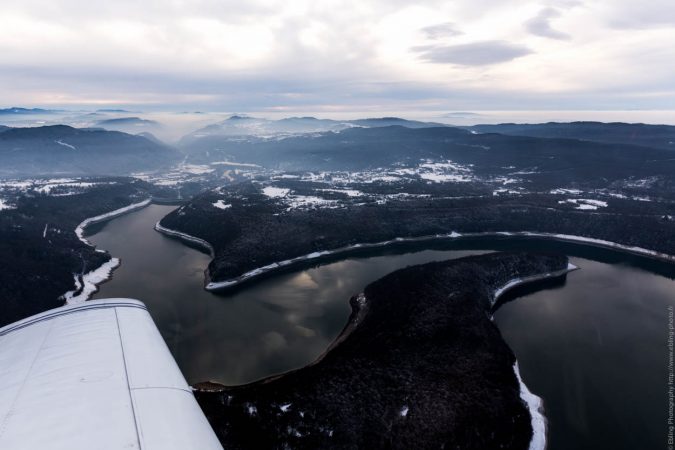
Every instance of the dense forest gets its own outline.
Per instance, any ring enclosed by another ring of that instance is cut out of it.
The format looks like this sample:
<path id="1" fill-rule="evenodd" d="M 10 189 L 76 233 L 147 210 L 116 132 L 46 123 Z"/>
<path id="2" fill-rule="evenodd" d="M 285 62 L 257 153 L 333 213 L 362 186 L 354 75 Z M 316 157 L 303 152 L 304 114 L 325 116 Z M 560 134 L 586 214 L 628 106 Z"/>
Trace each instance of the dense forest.
<path id="1" fill-rule="evenodd" d="M 4 210 L 0 214 L 0 310 L 0 326 L 63 304 L 62 294 L 74 289 L 74 274 L 81 274 L 93 270 L 111 258 L 109 254 L 100 252 L 80 241 L 75 233 L 75 228 L 87 218 L 106 213 L 150 197 L 156 191 L 152 186 L 139 180 L 124 178 L 99 178 L 93 181 L 101 183 L 76 195 L 23 195 L 16 197 L 16 208 Z"/>
<path id="2" fill-rule="evenodd" d="M 469 195 L 481 189 L 481 185 L 467 185 L 466 195 L 459 195 L 461 190 L 456 183 L 439 184 L 407 183 L 406 188 L 417 195 L 381 197 L 369 193 L 362 196 L 348 197 L 341 192 L 322 192 L 331 189 L 331 184 L 292 182 L 274 186 L 292 186 L 299 199 L 312 198 L 321 193 L 326 201 L 337 202 L 306 207 L 289 207 L 283 198 L 270 198 L 263 193 L 264 185 L 254 182 L 233 185 L 206 193 L 162 219 L 162 225 L 208 241 L 215 249 L 215 257 L 209 267 L 210 280 L 219 281 L 235 278 L 251 270 L 300 256 L 360 243 L 372 243 L 401 238 L 441 234 L 522 231 L 567 234 L 593 238 L 675 254 L 675 204 L 616 198 L 594 200 L 586 194 L 585 199 L 602 202 L 606 206 L 588 210 L 578 209 L 580 204 L 566 201 L 571 197 L 548 193 L 538 193 L 511 195 Z M 390 192 L 391 185 L 385 182 L 379 192 Z M 224 210 L 213 206 L 219 201 L 230 206 Z M 370 192 L 378 192 L 376 184 L 369 183 Z M 443 186 L 449 190 L 443 195 Z"/>

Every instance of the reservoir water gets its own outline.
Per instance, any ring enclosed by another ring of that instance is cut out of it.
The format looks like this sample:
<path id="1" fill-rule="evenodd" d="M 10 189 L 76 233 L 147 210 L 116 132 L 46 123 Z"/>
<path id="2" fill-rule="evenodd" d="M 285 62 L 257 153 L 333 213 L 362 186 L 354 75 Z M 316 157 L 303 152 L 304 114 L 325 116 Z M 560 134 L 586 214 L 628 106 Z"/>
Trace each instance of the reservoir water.
<path id="1" fill-rule="evenodd" d="M 308 364 L 323 352 L 342 329 L 350 313 L 348 299 L 371 282 L 392 271 L 405 266 L 504 249 L 555 251 L 566 253 L 581 270 L 570 273 L 565 281 L 536 292 L 521 291 L 519 298 L 503 305 L 495 315 L 496 322 L 518 359 L 524 381 L 533 392 L 544 399 L 549 426 L 549 449 L 645 449 L 666 447 L 668 411 L 668 308 L 675 306 L 675 268 L 596 248 L 534 240 L 479 240 L 440 244 L 432 250 L 415 248 L 387 249 L 267 278 L 228 295 L 216 295 L 203 290 L 203 272 L 209 261 L 209 256 L 153 231 L 154 224 L 175 207 L 153 205 L 89 229 L 91 242 L 122 260 L 111 281 L 103 284 L 94 298 L 129 297 L 144 301 L 189 383 L 212 380 L 227 384 L 241 384 Z"/>

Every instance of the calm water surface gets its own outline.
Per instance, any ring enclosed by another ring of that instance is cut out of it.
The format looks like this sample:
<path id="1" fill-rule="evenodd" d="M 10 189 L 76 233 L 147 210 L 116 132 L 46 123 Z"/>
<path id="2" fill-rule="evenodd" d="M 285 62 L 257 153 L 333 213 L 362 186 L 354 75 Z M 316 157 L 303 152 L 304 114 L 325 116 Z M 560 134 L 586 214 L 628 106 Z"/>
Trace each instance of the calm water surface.
<path id="1" fill-rule="evenodd" d="M 175 207 L 152 205 L 146 209 L 118 218 L 92 230 L 91 242 L 122 259 L 122 265 L 93 298 L 130 297 L 144 301 L 189 383 L 212 379 L 227 384 L 239 384 L 308 364 L 322 353 L 342 329 L 349 315 L 348 299 L 371 282 L 396 269 L 410 265 L 480 253 L 490 249 L 559 250 L 573 256 L 571 261 L 583 269 L 569 274 L 565 283 L 556 287 L 525 295 L 502 306 L 494 317 L 502 333 L 518 357 L 523 378 L 533 392 L 544 398 L 549 425 L 549 449 L 648 449 L 665 447 L 667 428 L 667 307 L 675 305 L 675 281 L 669 276 L 656 275 L 653 270 L 672 274 L 672 269 L 651 264 L 639 269 L 635 259 L 606 251 L 550 242 L 524 241 L 461 243 L 464 248 L 393 253 L 349 259 L 262 280 L 226 297 L 203 291 L 203 271 L 210 257 L 153 231 L 153 225 Z"/>
<path id="2" fill-rule="evenodd" d="M 139 299 L 145 303 L 189 383 L 214 380 L 227 384 L 240 384 L 305 365 L 321 354 L 342 330 L 350 313 L 349 298 L 358 293 L 369 283 L 402 266 L 480 253 L 475 251 L 426 251 L 394 258 L 386 256 L 342 261 L 303 271 L 276 276 L 251 285 L 231 295 L 216 295 L 203 290 L 204 271 L 210 260 L 209 256 L 184 245 L 153 230 L 154 224 L 175 207 L 152 205 L 142 210 L 117 218 L 96 229 L 89 238 L 91 242 L 122 260 L 121 266 L 115 270 L 112 280 L 102 285 L 94 298 L 127 297 Z"/>

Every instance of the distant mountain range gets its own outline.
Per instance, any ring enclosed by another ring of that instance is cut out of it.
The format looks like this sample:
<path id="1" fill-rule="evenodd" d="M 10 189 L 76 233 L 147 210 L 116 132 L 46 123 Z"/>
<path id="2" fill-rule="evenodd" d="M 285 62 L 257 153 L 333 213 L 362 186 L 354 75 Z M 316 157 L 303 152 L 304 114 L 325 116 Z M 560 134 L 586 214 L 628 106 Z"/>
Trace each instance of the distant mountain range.
<path id="1" fill-rule="evenodd" d="M 151 120 L 144 119 L 137 117 L 123 117 L 121 118 L 115 118 L 107 119 L 99 121 L 96 125 L 101 127 L 121 125 L 134 126 L 159 126 L 158 122 Z"/>
<path id="2" fill-rule="evenodd" d="M 37 108 L 32 108 L 12 107 L 10 108 L 0 109 L 0 115 L 30 115 L 51 114 L 60 112 L 56 110 L 52 110 Z"/>
<path id="3" fill-rule="evenodd" d="M 412 128 L 392 126 L 382 127 L 345 129 L 338 133 L 306 134 L 279 139 L 244 139 L 227 141 L 204 138 L 190 146 L 189 161 L 195 163 L 205 163 L 224 160 L 242 163 L 250 163 L 277 170 L 296 171 L 328 171 L 343 170 L 354 171 L 415 166 L 423 160 L 449 160 L 471 168 L 475 174 L 486 177 L 525 177 L 543 189 L 563 186 L 582 181 L 603 179 L 603 186 L 611 180 L 623 180 L 630 177 L 643 178 L 654 176 L 672 177 L 675 172 L 675 158 L 672 151 L 660 148 L 569 139 L 503 135 L 494 133 L 475 134 L 468 130 L 450 127 Z"/>
<path id="4" fill-rule="evenodd" d="M 227 141 L 233 137 L 240 138 L 246 136 L 250 136 L 262 138 L 277 138 L 291 135 L 337 131 L 355 127 L 383 127 L 395 125 L 411 128 L 424 128 L 442 126 L 447 126 L 443 124 L 414 121 L 394 117 L 372 118 L 340 121 L 329 119 L 320 119 L 313 117 L 293 117 L 276 120 L 234 115 L 224 121 L 204 127 L 183 137 L 179 143 L 180 147 L 189 147 L 193 144 L 205 138 L 213 143 Z"/>
<path id="5" fill-rule="evenodd" d="M 586 122 L 574 122 L 568 123 L 551 122 L 539 124 L 523 124 L 507 123 L 492 125 L 477 125 L 463 128 L 477 132 L 550 138 L 568 138 L 600 142 L 637 145 L 655 147 L 675 150 L 675 126 L 620 123 Z"/>
<path id="6" fill-rule="evenodd" d="M 161 128 L 161 123 L 152 120 L 144 119 L 137 117 L 119 117 L 117 118 L 110 118 L 97 121 L 93 126 L 103 128 L 107 130 L 118 131 L 133 134 L 138 134 L 142 132 L 146 132 L 159 131 Z"/>
<path id="7" fill-rule="evenodd" d="M 674 173 L 675 126 L 592 122 L 479 125 L 461 128 L 428 122 L 413 121 L 394 117 L 372 118 L 342 121 L 309 117 L 296 117 L 274 120 L 235 115 L 221 122 L 207 126 L 182 138 L 178 150 L 163 144 L 150 131 L 162 129 L 159 123 L 137 117 L 122 117 L 98 120 L 96 126 L 111 128 L 120 127 L 120 131 L 96 128 L 74 128 L 62 125 L 30 128 L 10 128 L 0 125 L 0 174 L 97 174 L 118 175 L 167 167 L 187 156 L 190 163 L 203 164 L 219 161 L 250 163 L 271 169 L 292 170 L 357 170 L 419 163 L 423 159 L 447 158 L 462 164 L 475 165 L 494 174 L 524 171 L 532 178 L 550 178 L 557 183 L 572 182 L 577 178 L 602 177 L 609 179 L 625 178 L 629 172 L 636 176 L 669 175 Z M 567 170 L 577 166 L 574 176 Z"/>
<path id="8" fill-rule="evenodd" d="M 0 132 L 0 175 L 46 175 L 57 174 L 80 175 L 104 174 L 109 175 L 127 175 L 137 171 L 157 169 L 170 166 L 180 160 L 182 156 L 177 150 L 142 136 L 137 136 L 115 131 L 110 131 L 99 129 L 80 129 L 62 125 L 28 128 L 10 128 Z"/>

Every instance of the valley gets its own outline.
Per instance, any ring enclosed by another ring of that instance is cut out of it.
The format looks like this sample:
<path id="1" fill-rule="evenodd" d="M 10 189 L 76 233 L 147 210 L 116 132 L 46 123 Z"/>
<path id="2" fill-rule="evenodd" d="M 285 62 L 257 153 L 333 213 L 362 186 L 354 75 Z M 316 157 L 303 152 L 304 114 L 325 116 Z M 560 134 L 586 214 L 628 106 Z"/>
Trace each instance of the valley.
<path id="1" fill-rule="evenodd" d="M 188 380 L 198 388 L 198 399 L 223 444 L 247 447 L 271 446 L 277 437 L 293 447 L 394 445 L 384 437 L 395 430 L 397 445 L 404 445 L 423 428 L 429 444 L 524 447 L 538 439 L 554 448 L 565 448 L 565 436 L 573 436 L 581 449 L 590 437 L 556 411 L 574 400 L 544 387 L 529 358 L 538 351 L 515 332 L 529 319 L 501 319 L 514 297 L 544 294 L 568 285 L 565 279 L 544 281 L 510 291 L 493 308 L 488 294 L 506 283 L 543 273 L 559 273 L 567 254 L 575 265 L 593 267 L 593 280 L 616 278 L 625 263 L 632 267 L 625 280 L 639 280 L 643 269 L 658 275 L 652 285 L 665 286 L 673 277 L 675 197 L 672 149 L 645 139 L 628 145 L 612 142 L 601 133 L 586 141 L 587 125 L 571 125 L 563 137 L 507 135 L 533 131 L 508 128 L 505 135 L 391 118 L 335 123 L 304 118 L 281 123 L 232 117 L 222 124 L 186 137 L 167 159 L 128 162 L 130 168 L 81 169 L 47 177 L 28 172 L 24 164 L 0 181 L 0 229 L 4 254 L 0 315 L 7 323 L 61 304 L 110 297 L 142 298 Z M 463 418 L 480 412 L 472 407 L 439 420 L 431 412 L 465 398 L 482 405 L 480 383 L 500 374 L 494 381 L 502 405 L 479 421 L 485 428 L 463 436 Z M 426 398 L 424 392 L 440 392 L 435 380 L 425 380 L 418 349 L 433 342 L 439 353 L 427 353 L 445 379 L 472 367 L 486 371 L 472 382 L 459 381 L 439 399 Z M 369 423 L 362 401 L 387 391 L 361 371 L 378 371 L 399 392 L 377 403 L 384 424 Z M 388 304 L 396 296 L 399 307 L 432 308 L 422 324 L 409 312 L 365 312 L 357 294 L 365 289 L 365 298 Z M 536 397 L 527 397 L 531 381 L 543 391 L 544 405 L 553 401 L 550 436 L 536 429 Z M 473 311 L 471 320 L 452 325 L 462 339 L 441 342 L 435 328 L 452 316 Z M 38 129 L 38 136 L 46 132 L 59 147 L 96 144 L 71 144 L 69 129 Z M 465 338 L 492 354 L 487 360 L 454 347 Z M 489 267 L 502 259 L 517 258 L 507 280 Z M 668 290 L 653 295 L 655 304 L 670 305 Z M 597 401 L 584 405 L 597 428 Z M 511 339 L 524 368 L 522 376 L 516 371 Z M 131 170 L 131 176 L 99 175 L 98 171 Z M 467 291 L 453 291 L 452 276 L 459 276 Z M 410 338 L 418 333 L 431 333 L 427 344 Z M 392 366 L 394 360 L 410 362 L 407 372 Z M 408 280 L 395 292 L 390 290 L 399 275 Z M 454 273 L 433 284 L 438 270 Z M 294 392 L 297 377 L 309 390 Z M 359 342 L 383 342 L 379 351 Z M 642 390 L 650 377 L 644 376 L 633 388 Z M 405 269 L 406 265 L 443 261 L 434 264 Z M 620 401 L 613 406 L 616 415 L 624 414 Z M 482 322 L 487 310 L 497 321 Z M 466 275 L 451 268 L 462 267 L 467 257 Z M 386 347 L 395 357 L 380 359 Z M 348 405 L 333 401 L 337 398 L 352 398 Z M 438 305 L 464 312 L 437 311 Z M 565 302 L 580 296 L 576 287 Z M 513 429 L 501 425 L 511 416 Z M 366 426 L 354 435 L 345 431 Z M 611 352 L 620 345 L 611 338 Z M 487 332 L 470 339 L 479 328 Z M 586 335 L 578 345 L 590 345 Z"/>

